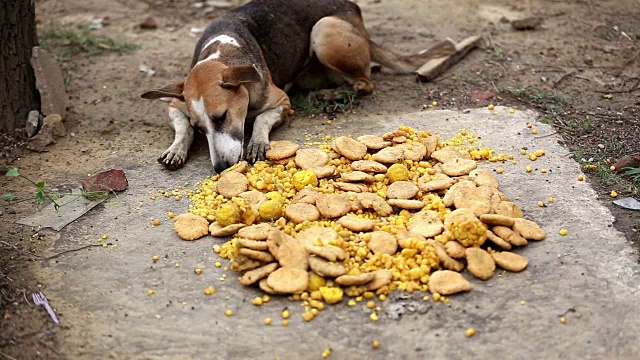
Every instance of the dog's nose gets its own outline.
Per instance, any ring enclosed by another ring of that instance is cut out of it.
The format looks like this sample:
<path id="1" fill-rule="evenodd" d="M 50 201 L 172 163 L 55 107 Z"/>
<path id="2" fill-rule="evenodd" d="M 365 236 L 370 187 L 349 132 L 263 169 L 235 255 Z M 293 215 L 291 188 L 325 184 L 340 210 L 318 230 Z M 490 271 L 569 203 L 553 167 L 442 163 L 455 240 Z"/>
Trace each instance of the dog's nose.
<path id="1" fill-rule="evenodd" d="M 219 161 L 214 164 L 214 168 L 216 172 L 216 173 L 220 174 L 223 171 L 229 167 L 230 167 L 230 163 L 229 163 L 225 161 Z"/>

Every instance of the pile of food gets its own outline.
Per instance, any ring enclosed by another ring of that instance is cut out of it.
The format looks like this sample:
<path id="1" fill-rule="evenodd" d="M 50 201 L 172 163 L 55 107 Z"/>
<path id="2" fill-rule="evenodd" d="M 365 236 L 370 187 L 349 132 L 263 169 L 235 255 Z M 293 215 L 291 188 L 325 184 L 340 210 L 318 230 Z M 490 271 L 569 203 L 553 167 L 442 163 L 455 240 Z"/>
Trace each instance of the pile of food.
<path id="1" fill-rule="evenodd" d="M 509 157 L 462 144 L 469 134 L 463 133 L 452 141 L 442 142 L 438 136 L 401 126 L 396 131 L 379 136 L 367 135 L 356 138 L 342 136 L 316 148 L 303 148 L 290 141 L 273 141 L 267 155 L 268 161 L 256 163 L 253 167 L 240 163 L 219 175 L 204 180 L 190 196 L 190 213 L 177 216 L 173 227 L 184 240 L 194 240 L 210 233 L 215 237 L 235 236 L 223 245 L 214 245 L 214 251 L 230 262 L 229 268 L 242 274 L 240 283 L 247 286 L 258 285 L 266 294 L 294 294 L 294 299 L 331 304 L 340 302 L 344 296 L 355 297 L 374 293 L 384 296 L 396 290 L 432 292 L 434 300 L 448 300 L 442 296 L 471 290 L 472 286 L 461 273 L 466 269 L 469 274 L 486 281 L 494 275 L 496 266 L 515 273 L 526 269 L 527 258 L 509 251 L 527 245 L 529 240 L 543 240 L 546 234 L 537 224 L 524 218 L 521 209 L 500 191 L 498 181 L 491 171 L 477 169 L 477 160 L 506 161 Z"/>

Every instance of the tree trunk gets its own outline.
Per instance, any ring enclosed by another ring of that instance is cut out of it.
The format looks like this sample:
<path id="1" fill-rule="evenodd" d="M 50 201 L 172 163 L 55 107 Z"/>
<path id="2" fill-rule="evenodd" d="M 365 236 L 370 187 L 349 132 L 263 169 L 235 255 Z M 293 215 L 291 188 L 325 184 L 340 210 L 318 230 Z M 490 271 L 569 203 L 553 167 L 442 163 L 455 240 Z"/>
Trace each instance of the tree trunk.
<path id="1" fill-rule="evenodd" d="M 0 0 L 0 133 L 10 133 L 17 129 L 24 128 L 30 110 L 38 110 L 39 106 L 35 86 L 35 76 L 30 61 L 33 46 L 37 45 L 37 40 L 35 24 L 35 6 L 33 0 Z"/>

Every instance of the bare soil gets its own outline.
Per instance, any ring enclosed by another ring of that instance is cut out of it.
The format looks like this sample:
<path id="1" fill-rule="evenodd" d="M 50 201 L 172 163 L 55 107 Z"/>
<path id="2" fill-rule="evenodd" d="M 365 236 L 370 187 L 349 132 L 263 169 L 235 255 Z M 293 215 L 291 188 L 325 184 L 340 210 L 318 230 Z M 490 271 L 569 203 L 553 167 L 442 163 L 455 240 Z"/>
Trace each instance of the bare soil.
<path id="1" fill-rule="evenodd" d="M 439 108 L 464 109 L 492 104 L 509 106 L 517 110 L 533 108 L 560 133 L 572 155 L 581 163 L 597 165 L 597 171 L 586 171 L 589 180 L 616 217 L 615 227 L 640 247 L 640 214 L 612 206 L 609 192 L 616 190 L 620 197 L 640 195 L 639 183 L 607 171 L 609 163 L 624 155 L 640 155 L 640 8 L 635 0 L 602 1 L 588 0 L 548 0 L 526 1 L 493 0 L 489 2 L 463 1 L 374 0 L 358 2 L 363 8 L 366 23 L 374 40 L 399 52 L 412 53 L 446 37 L 459 40 L 472 35 L 484 35 L 486 42 L 451 70 L 432 83 L 419 83 L 412 77 L 380 73 L 373 75 L 377 88 L 372 96 L 362 98 L 352 111 L 358 114 L 397 114 L 418 109 L 435 101 Z M 167 125 L 166 104 L 141 100 L 138 95 L 144 90 L 165 85 L 185 75 L 197 37 L 190 36 L 191 27 L 201 28 L 225 10 L 193 7 L 189 0 L 82 0 L 43 0 L 35 2 L 40 29 L 50 23 L 85 30 L 93 17 L 108 17 L 110 24 L 93 32 L 139 45 L 140 49 L 131 54 L 73 55 L 63 66 L 67 75 L 70 106 L 65 122 L 69 135 L 48 148 L 48 152 L 34 154 L 19 144 L 14 146 L 3 140 L 3 159 L 29 177 L 59 188 L 75 184 L 87 175 L 111 168 L 131 168 L 154 164 L 158 155 L 171 143 L 172 133 Z M 60 327 L 54 327 L 43 310 L 31 304 L 29 294 L 39 288 L 28 266 L 53 245 L 57 234 L 15 225 L 17 219 L 36 210 L 38 206 L 25 202 L 18 206 L 0 209 L 0 233 L 4 234 L 0 248 L 0 359 L 65 358 L 57 353 Z M 516 19 L 534 15 L 543 17 L 544 23 L 534 31 L 516 31 L 500 19 Z M 18 179 L 1 178 L 0 185 L 22 198 L 34 192 Z M 160 24 L 156 30 L 141 30 L 139 24 L 150 15 Z M 474 91 L 493 92 L 496 98 L 479 101 L 472 95 Z M 292 121 L 308 120 L 310 113 L 300 109 Z M 139 70 L 141 64 L 151 67 L 156 73 L 151 77 Z M 350 113 L 338 115 L 334 125 L 354 115 Z M 313 120 L 326 125 L 325 116 L 315 116 Z M 63 48 L 54 48 L 55 53 L 65 52 Z"/>

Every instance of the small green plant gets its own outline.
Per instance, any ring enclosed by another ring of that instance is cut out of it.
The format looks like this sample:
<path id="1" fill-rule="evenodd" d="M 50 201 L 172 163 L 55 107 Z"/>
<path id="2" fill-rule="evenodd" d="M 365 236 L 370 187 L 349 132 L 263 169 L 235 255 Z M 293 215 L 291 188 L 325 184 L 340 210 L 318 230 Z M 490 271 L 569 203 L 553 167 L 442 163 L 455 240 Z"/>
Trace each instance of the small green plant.
<path id="1" fill-rule="evenodd" d="M 69 27 L 54 23 L 51 23 L 39 29 L 39 42 L 41 47 L 51 50 L 55 52 L 59 61 L 63 63 L 70 61 L 74 55 L 85 54 L 92 56 L 107 53 L 116 53 L 120 54 L 131 53 L 140 47 L 135 44 L 118 40 L 106 36 L 93 34 L 87 30 L 80 30 L 76 31 Z"/>
<path id="2" fill-rule="evenodd" d="M 33 201 L 38 204 L 44 203 L 46 199 L 52 202 L 56 211 L 67 203 L 62 203 L 58 202 L 63 196 L 70 196 L 76 198 L 80 196 L 90 199 L 105 198 L 109 196 L 109 192 L 87 192 L 83 190 L 79 193 L 74 193 L 70 192 L 64 193 L 55 193 L 49 192 L 46 188 L 46 184 L 42 181 L 36 182 L 27 177 L 20 174 L 18 168 L 8 168 L 6 165 L 0 164 L 0 168 L 5 172 L 5 176 L 9 177 L 20 178 L 26 181 L 36 188 L 33 196 L 25 199 L 17 199 L 16 195 L 12 193 L 4 193 L 2 196 L 2 202 L 0 205 L 7 206 L 14 205 L 22 202 Z"/>
<path id="3" fill-rule="evenodd" d="M 634 182 L 639 183 L 640 183 L 640 167 L 626 167 L 622 169 L 625 170 L 624 175 L 629 176 L 631 177 Z"/>
<path id="4" fill-rule="evenodd" d="M 350 90 L 338 89 L 329 89 L 306 93 L 297 93 L 292 96 L 291 100 L 293 108 L 313 113 L 318 113 L 322 112 L 331 113 L 342 113 L 350 110 L 358 104 L 358 100 L 355 92 Z"/>

